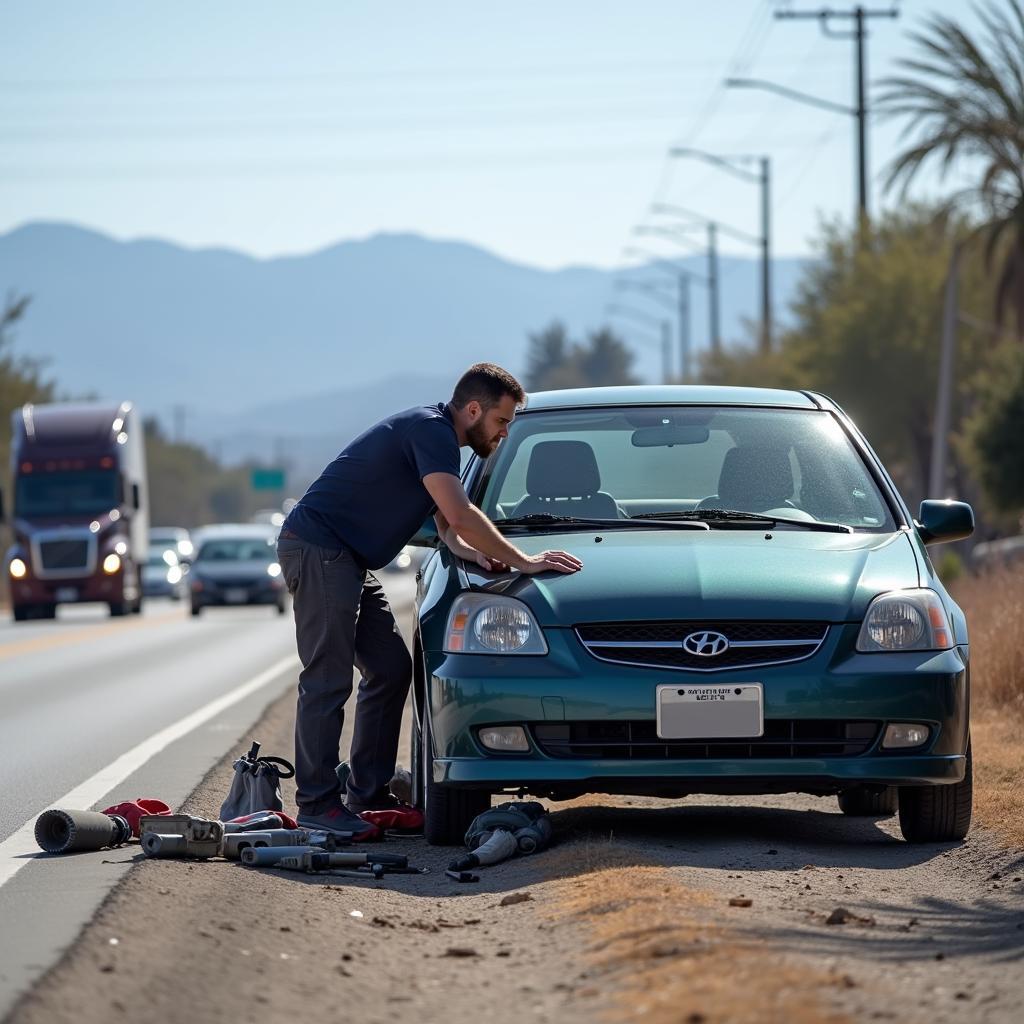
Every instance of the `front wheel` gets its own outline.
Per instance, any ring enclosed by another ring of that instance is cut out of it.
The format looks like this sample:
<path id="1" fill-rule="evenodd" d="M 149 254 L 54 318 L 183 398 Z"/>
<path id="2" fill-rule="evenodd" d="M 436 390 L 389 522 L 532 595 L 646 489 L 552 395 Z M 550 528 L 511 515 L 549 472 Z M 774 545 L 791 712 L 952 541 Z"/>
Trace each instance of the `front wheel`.
<path id="1" fill-rule="evenodd" d="M 844 815 L 881 818 L 895 815 L 898 807 L 898 790 L 895 786 L 875 787 L 857 785 L 839 794 L 838 798 L 839 808 Z"/>
<path id="2" fill-rule="evenodd" d="M 973 777 L 971 744 L 968 738 L 964 779 L 953 784 L 899 788 L 899 817 L 901 831 L 906 841 L 914 843 L 948 842 L 964 839 L 971 823 L 973 791 Z"/>
<path id="3" fill-rule="evenodd" d="M 461 845 L 469 825 L 476 816 L 491 806 L 491 798 L 489 792 L 438 785 L 433 778 L 433 748 L 429 718 L 424 710 L 420 726 L 421 747 L 418 767 L 420 779 L 419 786 L 423 798 L 424 834 L 427 842 L 432 845 Z"/>

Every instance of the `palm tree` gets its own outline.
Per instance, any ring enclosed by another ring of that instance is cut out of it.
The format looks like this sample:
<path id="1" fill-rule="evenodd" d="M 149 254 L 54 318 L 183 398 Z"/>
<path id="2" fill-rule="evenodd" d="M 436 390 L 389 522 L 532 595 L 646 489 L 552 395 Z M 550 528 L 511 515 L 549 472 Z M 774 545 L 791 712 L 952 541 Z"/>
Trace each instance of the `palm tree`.
<path id="1" fill-rule="evenodd" d="M 1008 305 L 1014 309 L 1018 336 L 1024 341 L 1024 8 L 1020 0 L 991 1 L 974 9 L 983 26 L 980 37 L 972 36 L 950 17 L 933 14 L 922 31 L 910 34 L 920 53 L 898 63 L 904 73 L 883 79 L 879 104 L 884 114 L 910 117 L 905 135 L 917 131 L 916 139 L 890 165 L 885 188 L 900 184 L 902 196 L 923 165 L 937 161 L 943 178 L 959 160 L 980 161 L 981 178 L 976 186 L 958 191 L 945 204 L 947 211 L 971 214 L 981 211 L 986 267 L 995 269 L 995 316 L 1001 326 Z"/>

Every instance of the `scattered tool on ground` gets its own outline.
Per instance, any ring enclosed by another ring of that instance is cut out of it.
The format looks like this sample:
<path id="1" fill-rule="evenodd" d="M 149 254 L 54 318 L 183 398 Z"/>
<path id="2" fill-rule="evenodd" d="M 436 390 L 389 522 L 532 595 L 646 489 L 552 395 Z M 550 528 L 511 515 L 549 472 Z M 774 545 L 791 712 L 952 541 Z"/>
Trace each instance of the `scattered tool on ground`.
<path id="1" fill-rule="evenodd" d="M 96 850 L 120 846 L 128 842 L 132 834 L 131 826 L 123 816 L 92 811 L 52 809 L 42 813 L 35 823 L 35 839 L 43 851 L 54 854 L 67 852 Z"/>
<path id="2" fill-rule="evenodd" d="M 551 841 L 553 833 L 548 814 L 543 805 L 537 802 L 512 801 L 501 804 L 480 814 L 471 822 L 465 837 L 465 842 L 471 853 L 451 861 L 448 871 L 457 873 L 481 866 L 499 863 L 517 854 L 530 854 L 545 848 Z"/>
<path id="3" fill-rule="evenodd" d="M 222 822 L 181 814 L 176 815 L 144 816 L 140 822 L 142 848 L 148 857 L 186 857 L 204 859 L 219 856 L 224 835 Z"/>

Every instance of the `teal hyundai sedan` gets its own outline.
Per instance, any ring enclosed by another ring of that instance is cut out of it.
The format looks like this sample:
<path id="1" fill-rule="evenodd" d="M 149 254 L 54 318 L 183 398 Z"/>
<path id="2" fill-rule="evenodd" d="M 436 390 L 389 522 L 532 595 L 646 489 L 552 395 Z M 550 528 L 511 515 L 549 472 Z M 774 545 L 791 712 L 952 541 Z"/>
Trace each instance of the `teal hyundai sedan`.
<path id="1" fill-rule="evenodd" d="M 525 793 L 557 800 L 595 793 L 681 797 L 704 793 L 749 795 L 795 792 L 837 796 L 841 813 L 899 817 L 902 834 L 911 842 L 951 841 L 967 834 L 972 798 L 967 624 L 937 576 L 927 546 L 966 537 L 974 530 L 971 507 L 954 501 L 924 501 L 915 520 L 863 435 L 833 401 L 812 392 L 697 386 L 643 386 L 540 393 L 515 417 L 507 438 L 487 459 L 473 458 L 463 473 L 467 494 L 509 539 L 528 554 L 558 547 L 579 556 L 585 567 L 575 575 L 491 573 L 453 557 L 444 545 L 429 555 L 417 576 L 414 653 L 414 773 L 431 843 L 459 843 L 469 821 L 499 793 Z M 427 526 L 416 541 L 430 543 Z"/>

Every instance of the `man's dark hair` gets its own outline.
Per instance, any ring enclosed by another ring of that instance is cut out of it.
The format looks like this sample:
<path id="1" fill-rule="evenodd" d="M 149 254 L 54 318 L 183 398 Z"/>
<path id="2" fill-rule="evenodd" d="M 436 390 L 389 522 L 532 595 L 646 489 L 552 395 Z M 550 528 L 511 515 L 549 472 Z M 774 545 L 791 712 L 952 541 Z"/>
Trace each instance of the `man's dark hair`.
<path id="1" fill-rule="evenodd" d="M 518 406 L 525 403 L 526 396 L 523 388 L 513 375 L 496 364 L 490 363 L 479 363 L 470 367 L 462 376 L 456 384 L 450 404 L 456 409 L 461 410 L 471 401 L 477 400 L 485 412 L 493 407 L 506 395 L 512 396 Z"/>

